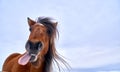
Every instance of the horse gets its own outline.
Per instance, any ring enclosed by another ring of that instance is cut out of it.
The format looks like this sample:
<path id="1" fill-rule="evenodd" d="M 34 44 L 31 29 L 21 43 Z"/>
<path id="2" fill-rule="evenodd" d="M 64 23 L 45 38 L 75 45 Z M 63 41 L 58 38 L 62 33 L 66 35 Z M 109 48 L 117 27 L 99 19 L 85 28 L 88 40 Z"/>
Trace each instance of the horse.
<path id="1" fill-rule="evenodd" d="M 30 33 L 30 34 L 27 41 L 25 45 L 25 52 L 22 54 L 18 53 L 14 53 L 9 56 L 5 61 L 3 65 L 2 71 L 5 72 L 52 72 L 53 70 L 53 64 L 56 63 L 56 65 L 57 65 L 59 69 L 57 70 L 61 71 L 60 63 L 57 61 L 61 61 L 61 63 L 62 63 L 66 66 L 67 66 L 67 62 L 59 55 L 55 47 L 55 39 L 57 34 L 58 36 L 58 32 L 57 27 L 58 22 L 53 22 L 53 19 L 49 17 L 38 17 L 38 19 L 36 21 L 31 19 L 31 18 L 28 17 L 27 19 L 29 27 Z"/>

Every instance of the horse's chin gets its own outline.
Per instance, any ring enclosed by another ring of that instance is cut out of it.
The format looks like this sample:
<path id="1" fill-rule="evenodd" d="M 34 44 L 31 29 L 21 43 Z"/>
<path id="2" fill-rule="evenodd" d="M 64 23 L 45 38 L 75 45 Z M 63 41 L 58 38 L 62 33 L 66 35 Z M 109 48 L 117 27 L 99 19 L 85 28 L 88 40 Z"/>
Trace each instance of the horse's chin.
<path id="1" fill-rule="evenodd" d="M 36 55 L 36 58 L 32 60 L 31 58 L 30 61 L 31 63 L 35 68 L 39 68 L 40 63 L 39 58 L 38 59 Z"/>

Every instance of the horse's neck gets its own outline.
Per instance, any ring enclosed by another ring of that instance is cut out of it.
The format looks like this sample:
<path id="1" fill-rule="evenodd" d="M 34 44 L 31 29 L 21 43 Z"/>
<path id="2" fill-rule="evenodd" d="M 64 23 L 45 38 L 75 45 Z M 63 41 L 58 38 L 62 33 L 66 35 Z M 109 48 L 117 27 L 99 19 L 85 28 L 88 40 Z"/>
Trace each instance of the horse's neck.
<path id="1" fill-rule="evenodd" d="M 51 65 L 47 65 L 45 61 L 43 62 L 42 63 L 40 69 L 42 70 L 39 72 L 51 72 L 51 67 L 50 69 Z M 49 64 L 49 63 L 48 62 L 48 64 Z"/>

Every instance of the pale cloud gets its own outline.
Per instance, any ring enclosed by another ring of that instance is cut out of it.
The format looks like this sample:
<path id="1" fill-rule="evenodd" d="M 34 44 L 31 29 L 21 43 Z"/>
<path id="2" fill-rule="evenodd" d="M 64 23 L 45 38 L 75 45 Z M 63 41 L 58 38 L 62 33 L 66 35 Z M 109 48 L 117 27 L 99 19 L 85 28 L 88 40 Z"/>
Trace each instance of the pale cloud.
<path id="1" fill-rule="evenodd" d="M 27 40 L 29 34 L 27 22 L 26 17 L 31 17 L 32 19 L 36 19 L 36 16 L 49 16 L 54 18 L 58 20 L 58 26 L 60 34 L 60 38 L 59 41 L 60 43 L 58 47 L 58 52 L 64 56 L 65 56 L 67 60 L 73 68 L 93 68 L 105 66 L 111 64 L 116 64 L 120 63 L 120 46 L 119 48 L 120 42 L 120 20 L 119 22 L 120 16 L 119 4 L 118 0 L 111 0 L 107 1 L 103 0 L 70 0 L 72 1 L 66 0 L 61 0 L 57 1 L 53 0 L 48 2 L 48 0 L 44 0 L 40 1 L 40 0 L 33 1 L 31 0 L 19 1 L 11 0 L 13 1 L 4 0 L 0 0 L 0 5 L 1 15 L 0 19 L 1 25 L 0 32 L 1 36 L 0 43 L 1 48 L 0 49 L 1 56 L 0 57 L 0 64 L 4 64 L 3 63 L 4 61 L 8 55 L 15 52 L 24 53 L 25 49 L 24 48 L 25 43 Z M 105 72 L 120 72 L 115 70 L 111 71 L 102 71 Z M 0 71 L 2 67 L 2 66 L 3 65 L 0 65 Z M 61 50 L 59 46 L 63 48 Z"/>
<path id="2" fill-rule="evenodd" d="M 107 65 L 120 63 L 120 48 L 118 47 L 111 48 L 99 47 L 94 47 L 96 48 L 92 47 L 85 47 L 81 48 L 77 47 L 78 48 L 64 48 L 63 50 L 61 49 L 58 51 L 62 54 L 66 57 L 67 57 L 68 61 L 73 68 L 95 68 L 105 66 Z"/>

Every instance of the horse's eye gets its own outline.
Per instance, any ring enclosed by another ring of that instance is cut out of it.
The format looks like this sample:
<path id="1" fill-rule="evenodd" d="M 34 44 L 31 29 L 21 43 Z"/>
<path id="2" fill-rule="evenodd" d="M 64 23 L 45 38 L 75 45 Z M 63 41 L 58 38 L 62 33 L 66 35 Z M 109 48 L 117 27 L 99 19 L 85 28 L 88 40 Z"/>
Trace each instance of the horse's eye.
<path id="1" fill-rule="evenodd" d="M 50 35 L 52 32 L 49 30 L 47 30 L 47 34 Z"/>

